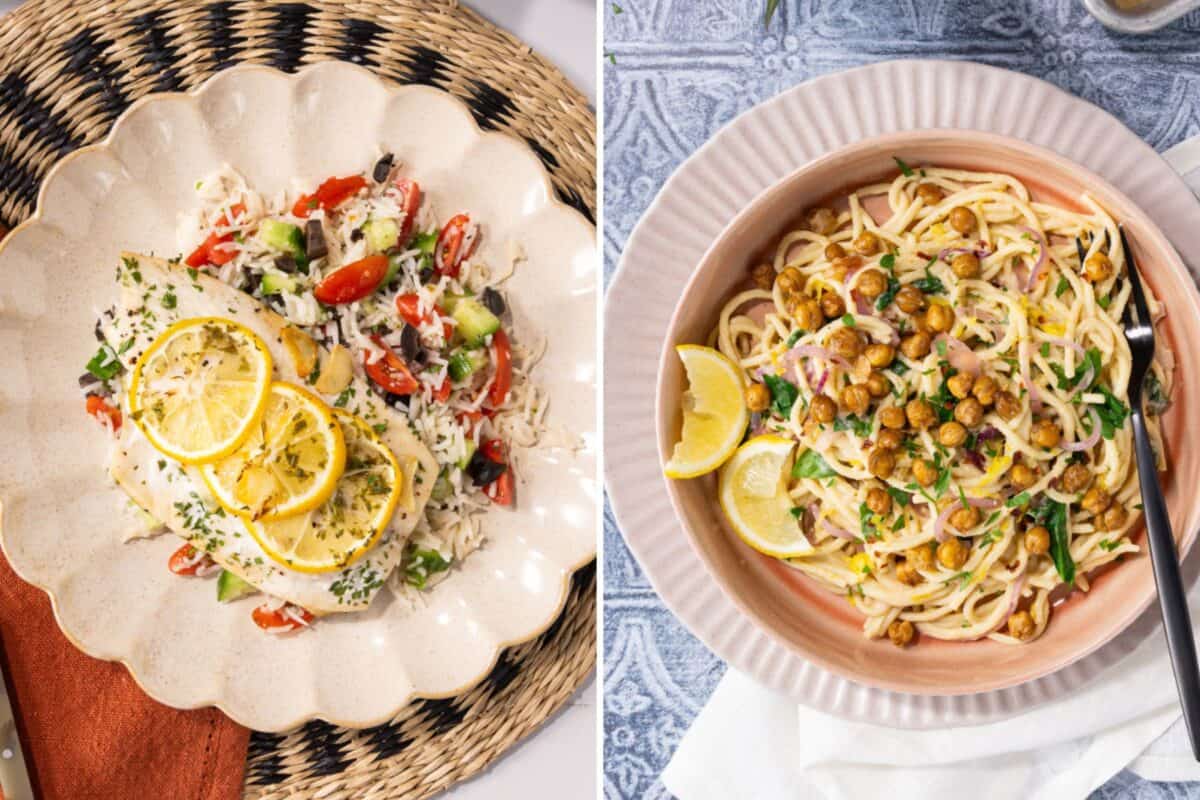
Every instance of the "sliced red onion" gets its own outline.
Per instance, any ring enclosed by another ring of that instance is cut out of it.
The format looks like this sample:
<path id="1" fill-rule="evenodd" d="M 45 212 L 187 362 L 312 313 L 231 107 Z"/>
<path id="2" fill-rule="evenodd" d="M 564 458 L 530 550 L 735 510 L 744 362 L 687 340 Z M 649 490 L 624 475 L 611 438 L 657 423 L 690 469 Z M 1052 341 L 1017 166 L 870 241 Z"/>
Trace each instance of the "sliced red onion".
<path id="1" fill-rule="evenodd" d="M 763 415 L 759 412 L 752 412 L 750 416 L 750 425 L 752 436 L 758 436 L 763 432 L 762 419 Z"/>
<path id="2" fill-rule="evenodd" d="M 1098 414 L 1093 407 L 1089 406 L 1087 409 L 1090 416 L 1092 425 L 1092 431 L 1085 439 L 1070 443 L 1062 444 L 1063 450 L 1074 452 L 1089 450 L 1096 445 L 1100 438 L 1102 429 Z"/>
<path id="3" fill-rule="evenodd" d="M 994 626 L 979 637 L 981 639 L 995 632 L 1003 627 L 1014 612 L 1019 604 L 1025 581 L 1026 576 L 1023 572 L 1011 586 L 1009 590 L 1009 597 L 1005 611 Z"/>
<path id="4" fill-rule="evenodd" d="M 939 542 L 945 541 L 951 536 L 946 531 L 947 521 L 953 512 L 962 508 L 962 503 L 960 499 L 954 502 L 941 512 L 935 522 L 934 530 L 935 536 Z M 987 509 L 992 509 L 999 505 L 999 501 L 989 498 L 967 498 L 968 503 L 973 507 Z"/>
<path id="5" fill-rule="evenodd" d="M 825 368 L 818 379 L 814 389 L 814 394 L 820 394 L 824 387 L 829 376 L 829 369 Z"/>
<path id="6" fill-rule="evenodd" d="M 939 342 L 945 342 L 947 346 L 947 359 L 951 366 L 961 372 L 966 372 L 976 377 L 982 372 L 982 364 L 978 356 L 960 340 L 941 332 L 934 340 L 935 344 Z"/>
<path id="7" fill-rule="evenodd" d="M 976 451 L 965 448 L 961 450 L 961 454 L 967 462 L 981 471 L 985 471 L 985 460 L 981 454 Z"/>
<path id="8" fill-rule="evenodd" d="M 864 315 L 871 315 L 871 306 L 870 301 L 865 298 L 858 290 L 852 290 L 851 294 L 854 299 L 857 313 Z"/>
<path id="9" fill-rule="evenodd" d="M 939 259 L 948 263 L 952 257 L 959 254 L 968 253 L 974 254 L 977 258 L 982 259 L 992 255 L 994 251 L 990 250 L 983 246 L 973 248 L 969 247 L 949 248 L 941 250 L 938 255 Z"/>
<path id="10" fill-rule="evenodd" d="M 784 355 L 784 359 L 800 357 L 817 358 L 832 362 L 845 369 L 849 369 L 851 365 L 847 360 L 835 354 L 827 348 L 815 345 L 796 345 L 788 353 Z"/>
<path id="11" fill-rule="evenodd" d="M 979 432 L 976 438 L 977 442 L 984 442 L 996 439 L 1003 439 L 1004 435 L 996 428 L 990 425 L 985 425 Z"/>
<path id="12" fill-rule="evenodd" d="M 859 538 L 856 535 L 845 529 L 835 526 L 826 517 L 821 520 L 822 527 L 830 534 L 838 538 L 855 541 Z"/>
<path id="13" fill-rule="evenodd" d="M 1036 238 L 1039 244 L 1039 251 L 1038 258 L 1026 281 L 1025 290 L 1027 292 L 1032 291 L 1035 286 L 1041 271 L 1047 260 L 1047 244 L 1043 235 L 1037 230 L 1024 226 L 1018 226 L 1021 231 L 1028 233 Z"/>

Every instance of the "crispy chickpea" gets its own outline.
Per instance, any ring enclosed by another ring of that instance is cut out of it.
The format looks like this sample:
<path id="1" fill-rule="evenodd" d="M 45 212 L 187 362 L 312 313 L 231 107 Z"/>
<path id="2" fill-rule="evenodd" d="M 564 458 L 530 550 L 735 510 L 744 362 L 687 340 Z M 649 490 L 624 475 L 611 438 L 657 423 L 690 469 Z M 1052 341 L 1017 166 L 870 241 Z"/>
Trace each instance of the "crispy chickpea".
<path id="1" fill-rule="evenodd" d="M 1032 486 L 1037 481 L 1038 477 L 1037 471 L 1025 464 L 1016 464 L 1009 470 L 1008 479 L 1010 484 L 1019 489 L 1026 489 Z"/>
<path id="2" fill-rule="evenodd" d="M 964 236 L 972 232 L 976 226 L 976 219 L 974 214 L 968 209 L 962 206 L 958 206 L 951 210 L 948 220 L 951 227 L 956 231 Z"/>
<path id="3" fill-rule="evenodd" d="M 903 433 L 897 430 L 883 429 L 879 431 L 876 441 L 876 447 L 884 449 L 897 449 L 902 445 L 904 438 Z"/>
<path id="4" fill-rule="evenodd" d="M 887 633 L 888 637 L 892 644 L 898 647 L 904 647 L 911 643 L 915 634 L 915 629 L 912 623 L 907 620 L 895 620 L 888 626 Z"/>
<path id="5" fill-rule="evenodd" d="M 840 393 L 840 403 L 843 409 L 850 413 L 857 415 L 865 413 L 869 407 L 870 401 L 870 393 L 864 385 L 857 384 L 844 387 Z"/>
<path id="6" fill-rule="evenodd" d="M 922 182 L 917 187 L 917 196 L 923 201 L 925 205 L 930 206 L 937 204 L 944 198 L 944 193 L 942 189 L 935 184 L 927 182 Z"/>
<path id="7" fill-rule="evenodd" d="M 963 279 L 969 279 L 976 278 L 980 273 L 980 265 L 979 258 L 973 253 L 960 253 L 953 258 L 951 262 L 951 269 L 958 278 Z"/>
<path id="8" fill-rule="evenodd" d="M 839 243 L 829 243 L 824 250 L 824 256 L 826 260 L 832 261 L 844 257 L 846 254 L 844 249 Z"/>
<path id="9" fill-rule="evenodd" d="M 836 354 L 848 360 L 852 360 L 858 357 L 863 351 L 864 347 L 863 338 L 860 332 L 848 326 L 842 326 L 835 330 L 830 336 L 828 343 L 829 348 Z"/>
<path id="10" fill-rule="evenodd" d="M 810 297 L 801 295 L 790 300 L 788 308 L 793 320 L 800 329 L 807 331 L 814 331 L 820 328 L 824 323 L 824 319 L 817 301 Z"/>
<path id="11" fill-rule="evenodd" d="M 907 419 L 904 410 L 897 406 L 887 406 L 880 409 L 879 415 L 881 423 L 885 428 L 897 430 L 901 429 L 905 426 Z"/>
<path id="12" fill-rule="evenodd" d="M 974 376 L 966 372 L 960 372 L 951 377 L 947 381 L 947 388 L 954 397 L 960 400 L 967 398 L 971 391 L 974 381 Z"/>
<path id="13" fill-rule="evenodd" d="M 809 410 L 810 416 L 820 423 L 825 424 L 832 422 L 836 415 L 836 405 L 832 398 L 822 394 L 815 396 Z"/>
<path id="14" fill-rule="evenodd" d="M 937 417 L 931 405 L 926 401 L 915 398 L 907 402 L 905 407 L 905 411 L 909 424 L 914 428 L 919 430 L 930 426 L 936 421 Z"/>
<path id="15" fill-rule="evenodd" d="M 870 256 L 876 254 L 880 248 L 880 241 L 878 237 L 875 233 L 864 230 L 858 236 L 854 238 L 852 245 L 855 251 L 861 255 L 866 256 Z"/>
<path id="16" fill-rule="evenodd" d="M 923 578 L 918 569 L 907 561 L 898 561 L 896 565 L 896 577 L 900 582 L 910 586 L 915 586 L 922 582 Z"/>
<path id="17" fill-rule="evenodd" d="M 921 545 L 908 549 L 905 553 L 906 562 L 921 570 L 933 570 L 935 567 L 935 552 L 933 548 L 927 545 Z"/>
<path id="18" fill-rule="evenodd" d="M 1070 464 L 1063 473 L 1061 479 L 1061 487 L 1064 492 L 1073 493 L 1084 491 L 1092 483 L 1092 476 L 1091 472 L 1085 464 Z"/>
<path id="19" fill-rule="evenodd" d="M 832 261 L 831 266 L 834 278 L 839 281 L 844 281 L 850 270 L 858 267 L 862 261 L 861 257 L 854 255 L 847 255 L 838 258 Z"/>
<path id="20" fill-rule="evenodd" d="M 887 367 L 894 361 L 895 355 L 895 348 L 887 344 L 874 343 L 867 346 L 865 353 L 868 361 L 872 367 L 879 369 Z"/>
<path id="21" fill-rule="evenodd" d="M 911 360 L 920 360 L 929 354 L 932 345 L 931 338 L 927 333 L 919 331 L 903 339 L 901 343 L 900 350 L 905 356 Z"/>
<path id="22" fill-rule="evenodd" d="M 1023 539 L 1025 548 L 1030 554 L 1037 555 L 1044 555 L 1049 551 L 1050 543 L 1050 535 L 1048 530 L 1043 526 L 1035 526 L 1026 531 Z"/>
<path id="23" fill-rule="evenodd" d="M 887 280 L 883 273 L 877 270 L 873 270 L 864 271 L 858 281 L 856 287 L 863 296 L 869 299 L 874 299 L 880 296 L 887 288 Z"/>
<path id="24" fill-rule="evenodd" d="M 949 421 L 941 425 L 937 432 L 937 438 L 939 443 L 945 447 L 956 447 L 962 444 L 966 440 L 967 434 L 966 428 L 960 423 L 956 421 Z"/>
<path id="25" fill-rule="evenodd" d="M 866 502 L 867 506 L 873 513 L 882 515 L 890 513 L 892 506 L 892 498 L 884 489 L 878 488 L 872 488 L 867 492 Z"/>
<path id="26" fill-rule="evenodd" d="M 751 272 L 751 279 L 757 289 L 770 290 L 775 280 L 776 274 L 771 264 L 763 263 L 754 267 Z"/>
<path id="27" fill-rule="evenodd" d="M 918 288 L 912 285 L 908 285 L 901 288 L 897 293 L 895 300 L 896 305 L 904 312 L 910 314 L 914 314 L 920 311 L 925 305 L 925 297 L 923 292 Z"/>
<path id="28" fill-rule="evenodd" d="M 1015 638 L 1022 640 L 1026 640 L 1033 636 L 1036 627 L 1032 617 L 1028 611 L 1018 611 L 1009 617 L 1007 625 L 1009 634 Z"/>
<path id="29" fill-rule="evenodd" d="M 926 487 L 930 485 L 937 479 L 938 471 L 933 462 L 925 459 L 918 459 L 912 463 L 912 470 L 914 478 L 921 486 Z"/>
<path id="30" fill-rule="evenodd" d="M 951 513 L 948 520 L 951 526 L 957 530 L 963 532 L 967 531 L 979 525 L 981 518 L 979 510 L 969 505 L 965 507 L 957 509 Z"/>
<path id="31" fill-rule="evenodd" d="M 1020 403 L 1016 397 L 1011 393 L 1007 391 L 1000 391 L 995 396 L 995 410 L 1000 417 L 1005 420 L 1010 420 L 1018 416 L 1021 410 Z"/>
<path id="32" fill-rule="evenodd" d="M 800 292 L 804 286 L 805 280 L 802 274 L 796 267 L 787 267 L 775 277 L 775 281 L 779 286 L 782 293 L 786 295 Z"/>
<path id="33" fill-rule="evenodd" d="M 926 311 L 924 320 L 927 327 L 931 330 L 937 332 L 948 332 L 953 326 L 955 319 L 955 313 L 953 309 L 946 305 L 938 304 L 934 304 Z"/>
<path id="34" fill-rule="evenodd" d="M 763 411 L 770 405 L 771 397 L 770 392 L 765 385 L 758 383 L 753 383 L 745 389 L 745 400 L 748 409 L 753 412 L 759 412 Z"/>
<path id="35" fill-rule="evenodd" d="M 837 227 L 837 214 L 832 210 L 825 207 L 819 207 L 809 211 L 807 218 L 809 228 L 815 232 L 822 235 L 828 235 L 833 233 Z"/>
<path id="36" fill-rule="evenodd" d="M 870 395 L 875 398 L 885 397 L 891 390 L 891 382 L 879 372 L 874 371 L 869 375 L 865 384 Z"/>
<path id="37" fill-rule="evenodd" d="M 887 479 L 892 473 L 895 467 L 895 456 L 892 450 L 876 448 L 871 454 L 868 460 L 868 469 L 873 476 L 882 479 Z"/>
<path id="38" fill-rule="evenodd" d="M 979 401 L 972 397 L 959 401 L 954 408 L 954 419 L 963 425 L 969 427 L 977 425 L 981 421 L 983 414 L 983 408 Z"/>
<path id="39" fill-rule="evenodd" d="M 1101 514 L 1098 523 L 1099 527 L 1104 530 L 1112 531 L 1117 530 L 1126 524 L 1129 516 L 1128 512 L 1123 506 L 1113 503 Z"/>
<path id="40" fill-rule="evenodd" d="M 1094 283 L 1099 283 L 1104 281 L 1111 277 L 1113 273 L 1113 266 L 1108 256 L 1101 252 L 1097 252 L 1087 257 L 1084 266 L 1084 273 L 1088 280 Z"/>
<path id="41" fill-rule="evenodd" d="M 959 570 L 967 561 L 969 554 L 969 548 L 956 537 L 951 537 L 937 546 L 937 560 L 944 567 L 951 570 Z"/>
<path id="42" fill-rule="evenodd" d="M 845 314 L 846 308 L 843 298 L 835 292 L 831 291 L 826 291 L 820 296 L 819 305 L 821 310 L 825 317 L 829 319 L 835 319 L 840 317 Z"/>
<path id="43" fill-rule="evenodd" d="M 994 378 L 987 375 L 983 375 L 975 380 L 971 391 L 973 396 L 985 407 L 991 406 L 995 401 L 998 389 L 998 385 Z"/>
<path id="44" fill-rule="evenodd" d="M 1057 446 L 1061 439 L 1061 430 L 1058 424 L 1049 419 L 1044 419 L 1036 422 L 1032 427 L 1030 437 L 1034 445 L 1044 448 L 1049 449 Z"/>
<path id="45" fill-rule="evenodd" d="M 1111 505 L 1111 496 L 1104 490 L 1097 486 L 1093 486 L 1086 493 L 1081 501 L 1081 506 L 1084 510 L 1089 512 L 1098 517 L 1102 513 Z"/>

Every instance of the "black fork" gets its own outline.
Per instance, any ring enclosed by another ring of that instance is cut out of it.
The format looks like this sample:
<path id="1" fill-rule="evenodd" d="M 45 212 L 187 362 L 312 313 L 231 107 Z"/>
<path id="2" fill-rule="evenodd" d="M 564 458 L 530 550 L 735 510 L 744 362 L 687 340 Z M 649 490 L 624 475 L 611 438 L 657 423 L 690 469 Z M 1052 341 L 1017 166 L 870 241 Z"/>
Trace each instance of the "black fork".
<path id="1" fill-rule="evenodd" d="M 1124 334 L 1131 350 L 1132 362 L 1128 393 L 1135 444 L 1135 451 L 1149 547 L 1165 632 L 1184 717 L 1194 758 L 1200 762 L 1200 674 L 1192 626 L 1175 543 L 1166 506 L 1158 478 L 1154 453 L 1151 447 L 1143 409 L 1143 385 L 1154 357 L 1155 343 L 1151 317 L 1142 284 L 1123 227 L 1120 236 L 1133 302 L 1126 305 L 1123 317 Z"/>

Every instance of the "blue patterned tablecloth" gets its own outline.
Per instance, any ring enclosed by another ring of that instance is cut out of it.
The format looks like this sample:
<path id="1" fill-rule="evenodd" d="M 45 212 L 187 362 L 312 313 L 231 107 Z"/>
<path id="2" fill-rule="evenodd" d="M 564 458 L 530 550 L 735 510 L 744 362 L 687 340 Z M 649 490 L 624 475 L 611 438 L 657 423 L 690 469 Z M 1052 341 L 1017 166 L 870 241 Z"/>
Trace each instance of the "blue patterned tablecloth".
<path id="1" fill-rule="evenodd" d="M 1200 133 L 1200 11 L 1154 34 L 1138 37 L 1113 34 L 1094 20 L 1077 0 L 905 0 L 893 3 L 846 0 L 783 0 L 769 29 L 764 29 L 761 0 L 605 0 L 604 241 L 606 278 L 610 278 L 632 228 L 670 173 L 718 129 L 742 111 L 808 78 L 874 61 L 901 58 L 966 58 L 1039 76 L 1114 113 L 1159 151 Z M 725 666 L 673 618 L 656 596 L 622 540 L 610 510 L 606 506 L 604 553 L 604 654 L 605 790 L 607 798 L 669 798 L 658 778 L 682 736 L 722 676 Z M 1200 798 L 1200 784 L 1153 784 L 1125 770 L 1093 796 L 1103 800 Z"/>

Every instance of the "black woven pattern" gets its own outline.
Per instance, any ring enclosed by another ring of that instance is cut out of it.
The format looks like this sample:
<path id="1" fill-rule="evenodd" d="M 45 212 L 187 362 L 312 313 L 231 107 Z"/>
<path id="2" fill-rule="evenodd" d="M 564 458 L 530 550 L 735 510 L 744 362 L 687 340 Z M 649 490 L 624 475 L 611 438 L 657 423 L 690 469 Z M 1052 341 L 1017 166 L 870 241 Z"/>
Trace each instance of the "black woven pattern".
<path id="1" fill-rule="evenodd" d="M 204 29 L 207 33 L 206 49 L 210 51 L 215 61 L 214 69 L 218 71 L 233 66 L 237 63 L 237 50 L 245 39 L 237 34 L 233 25 L 234 19 L 234 5 L 232 0 L 223 0 L 206 5 L 203 16 Z"/>
<path id="2" fill-rule="evenodd" d="M 371 50 L 372 45 L 382 40 L 385 30 L 374 21 L 351 18 L 344 21 L 343 35 L 346 43 L 338 50 L 338 57 L 342 60 L 369 67 L 378 67 L 378 63 Z"/>
<path id="3" fill-rule="evenodd" d="M 80 102 L 96 96 L 108 122 L 112 122 L 130 105 L 130 100 L 120 85 L 119 76 L 126 72 L 125 68 L 107 56 L 106 51 L 113 47 L 113 43 L 101 33 L 86 27 L 68 40 L 64 49 L 69 59 L 64 71 L 83 80 L 83 90 L 79 98 Z"/>
<path id="4" fill-rule="evenodd" d="M 184 88 L 178 66 L 180 54 L 175 46 L 170 40 L 166 25 L 163 20 L 164 14 L 160 11 L 152 11 L 136 17 L 132 20 L 132 31 L 136 34 L 141 47 L 141 59 L 153 69 L 155 91 L 178 91 Z"/>
<path id="5" fill-rule="evenodd" d="M 290 73 L 298 70 L 301 65 L 307 40 L 307 26 L 317 11 L 314 7 L 300 2 L 276 6 L 277 21 L 269 36 L 272 51 L 268 58 L 270 65 Z"/>

